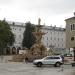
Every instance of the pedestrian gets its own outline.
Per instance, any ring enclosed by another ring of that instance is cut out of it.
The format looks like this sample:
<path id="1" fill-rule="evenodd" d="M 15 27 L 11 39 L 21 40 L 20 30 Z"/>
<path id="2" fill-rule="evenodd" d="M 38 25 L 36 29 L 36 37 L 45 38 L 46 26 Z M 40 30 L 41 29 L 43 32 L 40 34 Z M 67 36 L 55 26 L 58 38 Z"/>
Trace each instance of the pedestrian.
<path id="1" fill-rule="evenodd" d="M 64 55 L 61 55 L 62 61 L 64 65 Z"/>
<path id="2" fill-rule="evenodd" d="M 25 60 L 25 62 L 28 63 L 28 57 L 26 55 Z"/>
<path id="3" fill-rule="evenodd" d="M 1 62 L 3 62 L 4 57 L 5 56 L 1 55 Z"/>

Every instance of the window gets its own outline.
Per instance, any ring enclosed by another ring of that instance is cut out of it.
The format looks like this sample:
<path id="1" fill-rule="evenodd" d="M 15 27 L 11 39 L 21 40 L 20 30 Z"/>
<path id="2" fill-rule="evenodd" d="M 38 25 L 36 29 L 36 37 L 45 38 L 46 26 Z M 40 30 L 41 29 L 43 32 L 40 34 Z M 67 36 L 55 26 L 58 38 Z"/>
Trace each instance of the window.
<path id="1" fill-rule="evenodd" d="M 54 57 L 54 59 L 61 59 L 58 57 Z"/>
<path id="2" fill-rule="evenodd" d="M 21 28 L 18 30 L 21 31 Z"/>
<path id="3" fill-rule="evenodd" d="M 71 30 L 75 30 L 75 24 L 71 24 Z"/>
<path id="4" fill-rule="evenodd" d="M 72 29 L 72 24 L 71 26 L 71 31 Z"/>
<path id="5" fill-rule="evenodd" d="M 56 46 L 56 43 L 55 44 Z"/>
<path id="6" fill-rule="evenodd" d="M 47 45 L 48 47 L 48 42 Z"/>
<path id="7" fill-rule="evenodd" d="M 62 46 L 63 48 L 63 43 Z"/>
<path id="8" fill-rule="evenodd" d="M 59 37 L 58 40 L 59 42 Z"/>
<path id="9" fill-rule="evenodd" d="M 63 42 L 63 37 L 62 40 Z"/>
<path id="10" fill-rule="evenodd" d="M 47 57 L 45 58 L 46 60 L 51 59 L 51 57 Z"/>
<path id="11" fill-rule="evenodd" d="M 71 41 L 74 41 L 74 37 L 71 37 Z"/>
<path id="12" fill-rule="evenodd" d="M 59 31 L 58 34 L 59 36 Z"/>
<path id="13" fill-rule="evenodd" d="M 56 38 L 53 39 L 56 40 Z"/>
<path id="14" fill-rule="evenodd" d="M 74 29 L 75 25 L 73 23 L 73 30 L 75 30 L 75 27 Z"/>
<path id="15" fill-rule="evenodd" d="M 52 36 L 51 39 L 52 41 Z"/>
<path id="16" fill-rule="evenodd" d="M 59 43 L 58 46 L 59 48 Z"/>
<path id="17" fill-rule="evenodd" d="M 47 39 L 48 41 L 48 36 Z"/>
<path id="18" fill-rule="evenodd" d="M 47 57 L 46 60 L 53 59 L 61 59 L 58 57 Z"/>
<path id="19" fill-rule="evenodd" d="M 53 59 L 53 57 L 46 57 L 46 60 Z"/>

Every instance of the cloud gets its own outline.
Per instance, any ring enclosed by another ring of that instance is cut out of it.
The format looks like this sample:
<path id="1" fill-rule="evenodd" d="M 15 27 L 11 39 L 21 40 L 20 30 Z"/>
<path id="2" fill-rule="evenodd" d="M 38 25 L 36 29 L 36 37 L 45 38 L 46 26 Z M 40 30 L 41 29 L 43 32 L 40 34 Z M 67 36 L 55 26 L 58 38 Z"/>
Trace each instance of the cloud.
<path id="1" fill-rule="evenodd" d="M 40 12 L 38 11 L 42 12 L 45 12 L 57 14 L 61 14 L 71 12 L 74 10 L 75 4 L 74 5 L 75 1 L 73 0 L 18 0 L 18 3 L 16 0 L 16 7 L 17 5 L 19 9 L 23 11 L 27 11 Z"/>
<path id="2" fill-rule="evenodd" d="M 56 14 L 62 14 L 70 12 L 72 12 L 75 8 L 74 9 L 75 5 L 74 2 L 75 4 L 75 0 L 0 0 L 0 4 L 8 4 L 10 5 L 6 8 L 9 9 L 7 8 L 11 7 L 17 10 L 18 9 L 25 12 L 26 11 L 31 12 L 29 11 L 34 12 L 43 12 L 46 13 L 44 12 L 49 13 L 53 14 L 51 13 Z"/>
<path id="3" fill-rule="evenodd" d="M 13 0 L 0 0 L 0 5 L 7 5 L 13 2 Z"/>
<path id="4" fill-rule="evenodd" d="M 74 12 L 75 6 L 75 0 L 0 0 L 0 8 L 1 6 L 0 14 L 0 18 L 1 16 L 4 17 L 16 20 L 17 18 L 19 21 L 22 20 L 20 21 L 24 20 L 25 17 L 25 20 L 29 20 L 27 21 L 31 20 L 32 23 L 34 19 L 34 23 L 35 21 L 38 17 L 41 17 L 46 24 L 47 21 L 48 24 L 54 22 L 54 20 L 56 24 L 57 20 L 59 24 L 59 18 L 64 21 L 66 15 L 69 16 L 67 14 Z M 58 17 L 58 21 L 57 19 Z"/>

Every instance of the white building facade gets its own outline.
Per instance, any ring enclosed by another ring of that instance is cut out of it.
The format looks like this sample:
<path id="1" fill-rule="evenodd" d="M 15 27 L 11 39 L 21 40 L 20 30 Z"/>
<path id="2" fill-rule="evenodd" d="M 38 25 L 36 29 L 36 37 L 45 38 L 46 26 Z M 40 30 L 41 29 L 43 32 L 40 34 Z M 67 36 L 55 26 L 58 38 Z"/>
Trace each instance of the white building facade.
<path id="1" fill-rule="evenodd" d="M 25 30 L 25 23 L 16 22 L 12 22 L 8 21 L 8 25 L 9 24 L 12 31 L 15 37 L 15 41 L 13 47 L 18 48 L 20 47 L 21 49 L 22 47 L 23 34 Z"/>
<path id="2" fill-rule="evenodd" d="M 53 48 L 53 50 L 55 50 L 59 52 L 59 53 L 63 53 L 61 52 L 65 53 L 66 47 L 66 37 L 65 28 L 62 28 L 54 26 L 55 27 L 49 26 L 44 26 L 42 29 L 42 31 L 46 33 L 43 37 L 42 40 L 44 44 L 47 48 Z"/>
<path id="3" fill-rule="evenodd" d="M 66 39 L 65 28 L 54 27 L 50 26 L 44 26 L 42 29 L 42 31 L 46 33 L 42 38 L 42 41 L 47 48 L 53 48 L 58 51 L 60 51 L 60 52 L 65 50 L 66 49 L 66 45 L 65 41 Z M 7 22 L 10 24 L 10 27 L 15 36 L 15 41 L 13 47 L 18 48 L 18 47 L 22 48 L 23 32 L 24 34 L 25 28 L 25 23 L 13 22 L 9 22 L 11 21 Z"/>

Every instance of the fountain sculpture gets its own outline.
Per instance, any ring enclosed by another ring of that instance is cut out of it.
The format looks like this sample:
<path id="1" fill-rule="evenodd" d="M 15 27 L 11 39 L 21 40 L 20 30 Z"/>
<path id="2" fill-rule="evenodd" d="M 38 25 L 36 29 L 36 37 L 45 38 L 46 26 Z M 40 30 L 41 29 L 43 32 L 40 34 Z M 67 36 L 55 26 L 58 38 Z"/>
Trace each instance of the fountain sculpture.
<path id="1" fill-rule="evenodd" d="M 45 54 L 46 48 L 41 41 L 43 35 L 45 35 L 45 33 L 41 31 L 41 28 L 44 26 L 40 25 L 40 23 L 41 19 L 39 17 L 38 21 L 38 25 L 36 25 L 36 32 L 33 32 L 33 33 L 36 38 L 36 42 L 31 48 L 28 52 L 29 56 L 27 57 L 31 57 L 31 59 L 41 58 L 45 56 Z"/>

